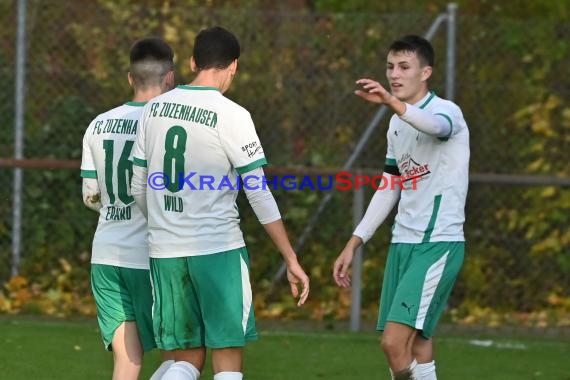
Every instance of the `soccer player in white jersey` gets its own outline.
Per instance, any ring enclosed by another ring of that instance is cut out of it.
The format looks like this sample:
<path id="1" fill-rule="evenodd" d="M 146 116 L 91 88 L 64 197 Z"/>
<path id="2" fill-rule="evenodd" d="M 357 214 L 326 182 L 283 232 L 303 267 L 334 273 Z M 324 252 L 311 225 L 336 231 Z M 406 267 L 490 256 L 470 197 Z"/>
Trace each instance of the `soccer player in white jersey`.
<path id="1" fill-rule="evenodd" d="M 377 330 L 383 331 L 381 344 L 388 361 L 393 379 L 411 379 L 434 380 L 436 375 L 432 341 L 433 332 L 445 306 L 463 262 L 464 252 L 464 210 L 468 185 L 469 145 L 469 132 L 461 111 L 457 105 L 441 98 L 428 90 L 428 83 L 434 63 L 434 50 L 427 40 L 417 36 L 407 36 L 394 42 L 388 49 L 386 74 L 391 92 L 372 79 L 361 79 L 356 82 L 363 87 L 355 94 L 370 102 L 384 104 L 395 112 L 390 121 L 387 134 L 388 144 L 384 173 L 390 185 L 376 191 L 363 218 L 334 264 L 333 278 L 340 287 L 350 287 L 350 279 L 347 272 L 357 248 L 368 241 L 397 203 L 398 207 L 384 274 Z"/>
<path id="2" fill-rule="evenodd" d="M 81 174 L 83 178 L 83 199 L 86 206 L 99 213 L 99 219 L 93 242 L 91 264 L 91 284 L 97 308 L 98 321 L 106 350 L 113 350 L 114 362 L 113 379 L 120 380 L 138 379 L 143 353 L 156 347 L 152 327 L 152 295 L 149 270 L 149 258 L 147 237 L 148 231 L 145 217 L 135 205 L 130 189 L 132 170 L 131 157 L 138 127 L 139 117 L 147 101 L 173 87 L 173 51 L 162 39 L 151 37 L 136 41 L 130 51 L 130 65 L 128 80 L 134 90 L 133 100 L 98 116 L 91 122 L 84 135 Z M 165 361 L 157 371 L 154 378 L 159 379 L 161 375 L 173 361 L 168 359 L 168 354 L 163 354 Z"/>
<path id="3" fill-rule="evenodd" d="M 219 26 L 199 31 L 195 39 L 191 66 L 196 76 L 191 84 L 180 86 L 148 102 L 141 117 L 134 154 L 133 194 L 137 203 L 148 216 L 151 268 L 154 296 L 153 322 L 158 347 L 164 350 L 174 350 L 176 361 L 163 376 L 163 380 L 197 379 L 203 369 L 206 349 L 211 349 L 214 380 L 242 380 L 242 352 L 245 342 L 256 338 L 248 255 L 240 227 L 236 199 L 239 190 L 237 178 L 239 174 L 249 202 L 259 220 L 285 260 L 292 293 L 301 306 L 309 294 L 309 279 L 298 262 L 283 225 L 278 207 L 269 189 L 264 184 L 263 166 L 267 162 L 249 112 L 223 95 L 230 86 L 236 73 L 240 49 L 238 41 L 232 33 Z M 296 285 L 302 285 L 301 293 Z"/>

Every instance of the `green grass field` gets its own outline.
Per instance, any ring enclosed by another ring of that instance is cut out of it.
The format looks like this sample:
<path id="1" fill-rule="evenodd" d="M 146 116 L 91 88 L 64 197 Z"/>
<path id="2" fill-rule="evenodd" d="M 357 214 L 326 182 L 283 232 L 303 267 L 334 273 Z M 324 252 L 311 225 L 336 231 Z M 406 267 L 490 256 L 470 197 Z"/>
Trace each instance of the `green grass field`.
<path id="1" fill-rule="evenodd" d="M 378 345 L 378 337 L 375 332 L 359 333 L 288 331 L 261 328 L 260 340 L 248 345 L 245 356 L 245 378 L 252 380 L 283 380 L 342 379 L 349 380 L 388 379 L 387 367 Z M 103 349 L 95 320 L 67 321 L 22 317 L 0 317 L 0 378 L 8 380 L 39 379 L 45 380 L 110 379 L 112 368 L 112 355 Z M 438 337 L 436 342 L 438 374 L 439 380 L 529 380 L 533 379 L 556 380 L 570 380 L 570 343 L 568 335 L 558 340 L 541 338 L 518 338 L 448 335 Z M 148 379 L 153 370 L 159 363 L 159 357 L 156 351 L 146 356 L 141 379 Z M 213 379 L 208 367 L 200 378 Z"/>

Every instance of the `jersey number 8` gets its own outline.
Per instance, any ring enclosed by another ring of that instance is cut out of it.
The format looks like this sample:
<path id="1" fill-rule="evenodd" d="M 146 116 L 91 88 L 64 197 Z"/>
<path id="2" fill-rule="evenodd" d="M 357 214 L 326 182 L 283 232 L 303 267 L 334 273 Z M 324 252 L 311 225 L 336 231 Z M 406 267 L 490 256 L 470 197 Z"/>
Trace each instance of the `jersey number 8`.
<path id="1" fill-rule="evenodd" d="M 165 153 L 163 163 L 163 171 L 166 176 L 165 180 L 168 181 L 167 189 L 174 194 L 182 189 L 181 182 L 184 177 L 184 165 L 185 159 L 184 154 L 186 149 L 187 133 L 183 127 L 179 126 L 172 126 L 167 132 L 165 138 Z"/>

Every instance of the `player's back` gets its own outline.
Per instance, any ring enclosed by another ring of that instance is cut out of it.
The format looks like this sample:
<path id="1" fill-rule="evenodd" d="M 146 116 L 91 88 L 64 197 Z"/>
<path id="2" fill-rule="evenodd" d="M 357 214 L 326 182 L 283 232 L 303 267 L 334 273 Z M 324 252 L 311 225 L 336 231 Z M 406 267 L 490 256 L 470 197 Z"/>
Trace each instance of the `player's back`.
<path id="1" fill-rule="evenodd" d="M 151 257 L 176 257 L 209 254 L 238 248 L 245 245 L 239 225 L 239 216 L 236 204 L 236 198 L 238 193 L 237 174 L 246 172 L 264 163 L 265 159 L 249 113 L 243 108 L 225 97 L 216 88 L 191 86 L 178 86 L 177 88 L 154 99 L 146 106 L 141 122 L 140 134 L 144 134 L 145 163 L 148 167 L 149 185 L 147 196 L 150 253 Z M 168 186 L 164 188 L 152 186 L 157 177 L 163 177 Z M 140 158 L 135 154 L 135 161 Z"/>
<path id="2" fill-rule="evenodd" d="M 132 174 L 132 160 L 131 156 L 138 128 L 138 120 L 145 104 L 140 102 L 129 102 L 100 115 L 93 120 L 86 131 L 83 143 L 83 158 L 81 174 L 85 178 L 96 178 L 101 194 L 101 208 L 96 232 L 93 240 L 92 263 L 112 265 L 140 269 L 148 269 L 148 245 L 146 220 L 134 202 L 130 189 Z"/>

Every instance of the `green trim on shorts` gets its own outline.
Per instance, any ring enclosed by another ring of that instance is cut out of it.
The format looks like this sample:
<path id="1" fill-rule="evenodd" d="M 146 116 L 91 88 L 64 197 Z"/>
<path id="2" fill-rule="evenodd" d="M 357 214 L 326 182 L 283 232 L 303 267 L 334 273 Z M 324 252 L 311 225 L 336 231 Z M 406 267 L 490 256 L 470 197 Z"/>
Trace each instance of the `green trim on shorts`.
<path id="1" fill-rule="evenodd" d="M 136 322 L 140 340 L 144 352 L 149 351 L 156 347 L 152 327 L 152 294 L 149 270 L 128 268 L 99 264 L 91 264 L 91 285 L 97 309 L 97 318 L 105 349 L 112 352 L 112 341 L 116 330 L 123 322 L 130 321 Z"/>
<path id="2" fill-rule="evenodd" d="M 157 346 L 164 350 L 184 349 L 200 347 L 214 348 L 243 347 L 247 341 L 257 339 L 251 288 L 249 277 L 249 258 L 246 247 L 207 255 L 172 258 L 151 258 L 151 271 L 155 304 L 153 311 L 153 320 Z"/>
<path id="3" fill-rule="evenodd" d="M 439 320 L 447 305 L 448 299 L 463 263 L 465 243 L 461 242 L 437 242 L 413 244 L 401 243 L 392 243 L 389 249 L 382 287 L 377 330 L 383 331 L 387 322 L 395 322 L 407 325 L 419 331 L 422 336 L 427 339 L 432 336 Z"/>

